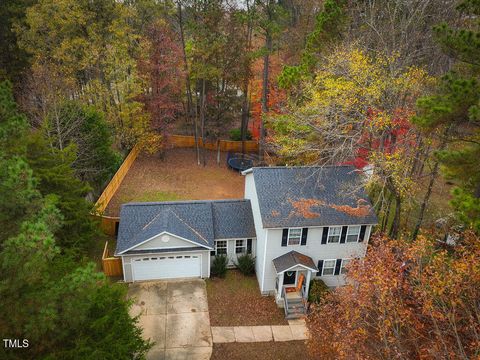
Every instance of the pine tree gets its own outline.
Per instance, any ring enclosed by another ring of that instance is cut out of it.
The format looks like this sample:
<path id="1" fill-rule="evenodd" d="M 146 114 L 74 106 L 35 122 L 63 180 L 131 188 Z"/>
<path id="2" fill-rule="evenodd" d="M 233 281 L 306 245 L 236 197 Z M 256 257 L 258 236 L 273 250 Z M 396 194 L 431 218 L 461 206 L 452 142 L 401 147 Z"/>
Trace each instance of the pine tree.
<path id="1" fill-rule="evenodd" d="M 474 17 L 480 15 L 480 0 L 465 0 L 457 8 L 462 14 L 469 28 L 453 28 L 444 23 L 438 26 L 434 30 L 439 42 L 446 53 L 457 60 L 454 69 L 444 76 L 436 94 L 419 99 L 418 104 L 420 111 L 419 115 L 415 119 L 416 123 L 428 131 L 433 131 L 442 128 L 448 132 L 449 142 L 447 149 L 438 152 L 437 157 L 442 165 L 444 175 L 457 185 L 452 192 L 453 196 L 452 204 L 461 220 L 468 226 L 472 226 L 476 231 L 480 233 L 480 161 L 480 102 L 480 22 Z"/>

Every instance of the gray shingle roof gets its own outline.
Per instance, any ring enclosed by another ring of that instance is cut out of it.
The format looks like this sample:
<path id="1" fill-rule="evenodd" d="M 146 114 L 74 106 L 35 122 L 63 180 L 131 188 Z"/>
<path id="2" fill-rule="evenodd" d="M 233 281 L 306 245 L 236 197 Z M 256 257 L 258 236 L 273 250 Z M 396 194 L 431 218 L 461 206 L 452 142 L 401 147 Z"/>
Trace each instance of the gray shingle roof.
<path id="1" fill-rule="evenodd" d="M 214 238 L 217 239 L 242 238 L 251 238 L 256 237 L 255 229 L 251 205 L 249 200 L 232 200 L 234 201 L 226 200 L 222 201 L 213 201 L 212 206 L 214 222 Z"/>
<path id="2" fill-rule="evenodd" d="M 180 252 L 196 251 L 201 250 L 205 250 L 205 248 L 204 247 L 196 246 L 192 246 L 194 247 L 189 247 L 169 248 L 147 249 L 136 250 L 134 249 L 127 251 L 123 254 L 127 255 L 136 254 L 159 253 Z"/>
<path id="3" fill-rule="evenodd" d="M 249 200 L 220 200 L 218 201 L 199 201 L 130 203 L 122 205 L 120 213 L 120 222 L 118 231 L 116 253 L 121 253 L 163 232 L 167 232 L 189 240 L 202 247 L 214 248 L 214 238 L 246 238 L 255 237 L 253 217 Z"/>
<path id="4" fill-rule="evenodd" d="M 273 228 L 336 225 L 371 224 L 377 224 L 377 219 L 362 185 L 361 175 L 355 171 L 354 166 L 326 166 L 324 167 L 261 167 L 252 169 L 259 201 L 260 211 L 264 228 Z"/>
<path id="5" fill-rule="evenodd" d="M 298 265 L 302 265 L 315 271 L 318 271 L 318 269 L 313 261 L 310 257 L 300 253 L 296 251 L 291 251 L 272 260 L 277 273 L 279 273 Z"/>

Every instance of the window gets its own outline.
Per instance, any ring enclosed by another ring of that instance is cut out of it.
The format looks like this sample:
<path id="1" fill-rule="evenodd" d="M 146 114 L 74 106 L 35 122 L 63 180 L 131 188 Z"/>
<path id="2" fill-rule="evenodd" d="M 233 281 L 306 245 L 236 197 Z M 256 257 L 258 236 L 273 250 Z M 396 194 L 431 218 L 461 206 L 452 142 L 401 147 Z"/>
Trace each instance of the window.
<path id="1" fill-rule="evenodd" d="M 216 241 L 216 255 L 226 255 L 227 253 L 227 241 Z"/>
<path id="2" fill-rule="evenodd" d="M 299 245 L 301 241 L 302 231 L 302 229 L 300 228 L 290 228 L 288 234 L 288 245 Z"/>
<path id="3" fill-rule="evenodd" d="M 348 229 L 347 233 L 346 240 L 347 243 L 352 242 L 358 242 L 358 240 L 360 232 L 360 226 L 349 226 Z"/>
<path id="4" fill-rule="evenodd" d="M 324 260 L 323 267 L 322 276 L 329 275 L 334 275 L 334 273 L 336 261 L 335 259 L 331 260 Z"/>
<path id="5" fill-rule="evenodd" d="M 235 246 L 236 244 L 235 253 L 238 254 L 242 254 L 246 252 L 246 244 L 245 240 L 236 240 Z"/>
<path id="6" fill-rule="evenodd" d="M 350 259 L 342 259 L 341 267 L 340 272 L 341 274 L 345 274 L 347 271 L 346 267 L 350 261 Z"/>
<path id="7" fill-rule="evenodd" d="M 329 228 L 328 239 L 328 243 L 339 243 L 341 234 L 342 227 L 331 227 Z"/>

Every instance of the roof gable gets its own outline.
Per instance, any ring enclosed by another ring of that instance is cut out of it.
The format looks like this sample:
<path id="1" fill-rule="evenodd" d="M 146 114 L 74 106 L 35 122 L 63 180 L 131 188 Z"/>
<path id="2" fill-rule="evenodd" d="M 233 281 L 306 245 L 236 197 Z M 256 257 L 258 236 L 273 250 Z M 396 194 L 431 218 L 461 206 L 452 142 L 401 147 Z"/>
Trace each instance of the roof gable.
<path id="1" fill-rule="evenodd" d="M 256 237 L 250 200 L 219 200 L 217 201 L 199 201 L 132 203 L 122 205 L 120 216 L 120 222 L 117 240 L 116 254 L 121 254 L 131 250 L 163 233 L 167 233 L 190 242 L 190 246 L 195 245 L 210 248 L 214 248 L 214 239 L 233 238 L 247 238 Z"/>
<path id="2" fill-rule="evenodd" d="M 366 224 L 376 224 L 377 220 L 367 195 L 364 190 L 361 177 L 353 166 L 326 166 L 324 167 L 273 167 L 253 168 L 253 174 L 264 228 L 341 225 Z"/>
<path id="3" fill-rule="evenodd" d="M 205 202 L 169 202 L 165 203 L 132 203 L 123 205 L 120 214 L 120 222 L 117 241 L 117 247 L 116 252 L 120 254 L 147 240 L 152 238 L 164 232 L 189 240 L 201 246 L 213 248 L 214 240 L 214 236 L 212 226 L 213 221 L 212 214 L 211 205 Z"/>

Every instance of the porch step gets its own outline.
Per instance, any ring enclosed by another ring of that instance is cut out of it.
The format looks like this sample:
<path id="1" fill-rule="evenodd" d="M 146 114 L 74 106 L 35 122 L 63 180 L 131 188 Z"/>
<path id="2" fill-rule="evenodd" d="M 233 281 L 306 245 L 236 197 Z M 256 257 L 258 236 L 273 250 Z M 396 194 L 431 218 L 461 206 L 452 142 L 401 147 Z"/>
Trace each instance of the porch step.
<path id="1" fill-rule="evenodd" d="M 295 301 L 293 302 L 289 301 L 287 306 L 285 310 L 287 319 L 296 319 L 301 318 L 305 316 L 305 307 L 303 301 L 299 300 L 301 301 Z"/>

